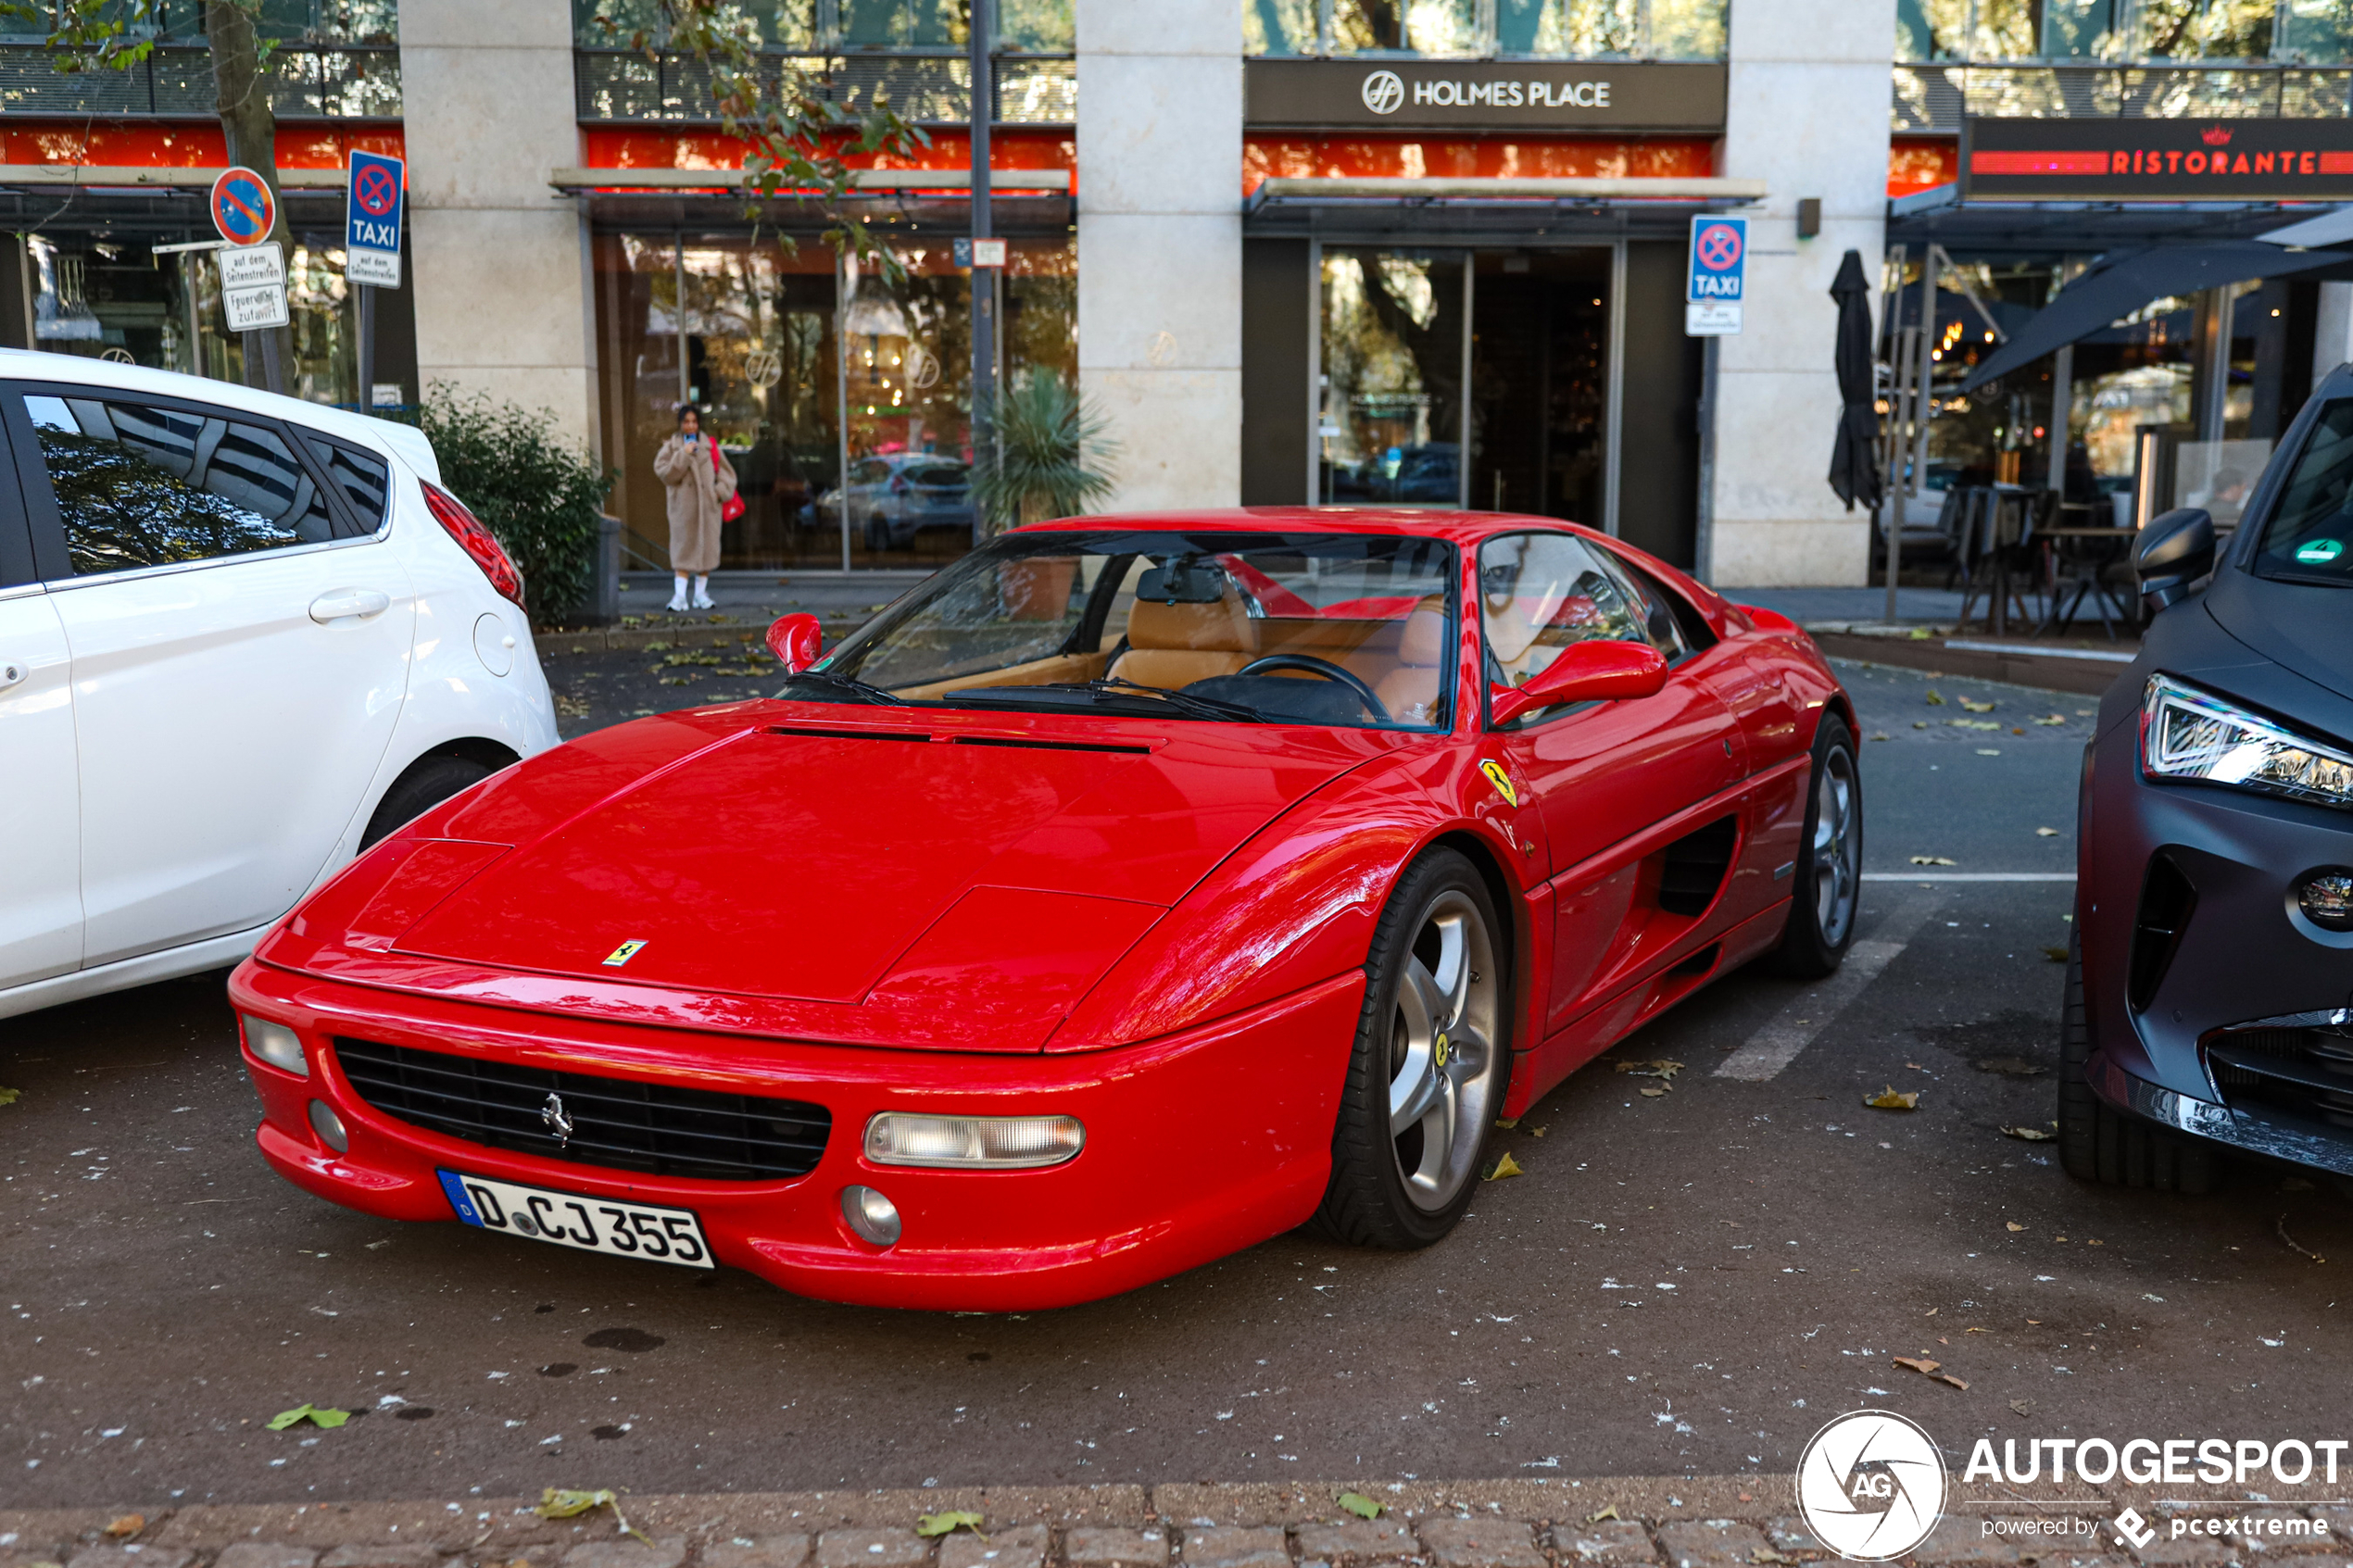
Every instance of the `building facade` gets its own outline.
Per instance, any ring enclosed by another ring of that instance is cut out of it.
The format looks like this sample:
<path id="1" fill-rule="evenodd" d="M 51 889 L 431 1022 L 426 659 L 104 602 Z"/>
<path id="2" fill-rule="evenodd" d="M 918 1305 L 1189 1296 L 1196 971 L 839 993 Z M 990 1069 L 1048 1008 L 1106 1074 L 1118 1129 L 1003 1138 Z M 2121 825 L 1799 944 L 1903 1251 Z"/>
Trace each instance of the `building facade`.
<path id="1" fill-rule="evenodd" d="M 1728 585 L 1864 581 L 1874 518 L 1841 505 L 1825 481 L 1839 409 L 1830 282 L 1849 249 L 1888 281 L 1873 309 L 1935 338 L 1928 438 L 1910 508 L 1956 483 L 2054 477 L 2081 496 L 2132 487 L 2144 424 L 2217 442 L 2264 440 L 2347 330 L 2342 286 L 2315 277 L 2236 284 L 2152 307 L 2056 360 L 1963 391 L 1971 368 L 2101 253 L 2245 238 L 2332 208 L 2328 182 L 2037 189 L 2033 135 L 2108 137 L 2293 125 L 2337 149 L 2353 103 L 2353 6 L 2341 0 L 998 0 L 988 81 L 974 83 L 964 0 L 763 0 L 745 7 L 769 59 L 851 109 L 887 97 L 925 135 L 915 150 L 861 156 L 850 203 L 896 265 L 835 252 L 822 213 L 788 198 L 753 208 L 693 60 L 629 41 L 660 19 L 647 0 L 300 0 L 271 9 L 296 349 L 288 389 L 322 401 L 397 408 L 436 383 L 541 409 L 618 471 L 611 504 L 641 564 L 661 565 L 661 495 L 649 458 L 686 405 L 727 445 L 749 506 L 724 541 L 725 568 L 810 571 L 932 565 L 971 546 L 969 330 L 976 276 L 999 316 L 1000 374 L 1069 377 L 1109 423 L 1119 508 L 1316 503 L 1458 506 L 1564 517 L 1602 528 Z M 201 191 L 223 160 L 195 6 L 122 77 L 58 76 L 32 36 L 0 43 L 0 342 L 244 378 L 243 345 L 221 323 Z M 379 298 L 372 384 L 359 386 L 356 295 L 342 279 L 342 167 L 355 148 L 405 155 L 410 195 L 404 287 Z M 1746 306 L 1738 336 L 1687 336 L 1684 296 L 1691 223 L 1713 212 L 1748 219 Z M 975 105 L 988 116 L 1002 270 L 960 269 Z"/>

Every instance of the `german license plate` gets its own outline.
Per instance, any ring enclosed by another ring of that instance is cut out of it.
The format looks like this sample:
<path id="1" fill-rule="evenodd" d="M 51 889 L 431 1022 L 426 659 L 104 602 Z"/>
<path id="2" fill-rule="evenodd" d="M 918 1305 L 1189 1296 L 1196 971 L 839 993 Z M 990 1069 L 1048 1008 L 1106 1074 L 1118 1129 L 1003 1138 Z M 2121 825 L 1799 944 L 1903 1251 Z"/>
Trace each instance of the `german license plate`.
<path id="1" fill-rule="evenodd" d="M 697 1217 L 691 1210 L 598 1198 L 443 1170 L 436 1173 L 458 1218 L 471 1226 L 520 1236 L 569 1248 L 697 1268 L 714 1267 Z"/>

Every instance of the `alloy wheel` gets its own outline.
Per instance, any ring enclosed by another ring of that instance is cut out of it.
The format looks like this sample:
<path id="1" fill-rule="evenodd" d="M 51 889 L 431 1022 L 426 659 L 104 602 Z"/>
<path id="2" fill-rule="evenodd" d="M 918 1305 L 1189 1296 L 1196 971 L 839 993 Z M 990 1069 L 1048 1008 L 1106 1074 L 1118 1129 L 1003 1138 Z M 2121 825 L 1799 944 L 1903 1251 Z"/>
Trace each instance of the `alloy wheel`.
<path id="1" fill-rule="evenodd" d="M 1856 818 L 1858 795 L 1853 755 L 1843 746 L 1834 746 L 1823 759 L 1816 782 L 1816 818 L 1811 847 L 1818 928 L 1824 942 L 1834 948 L 1844 942 L 1855 916 L 1859 888 L 1858 839 Z"/>
<path id="2" fill-rule="evenodd" d="M 1389 1131 L 1405 1194 L 1416 1208 L 1429 1213 L 1444 1210 L 1471 1178 L 1485 1133 L 1500 1100 L 1503 1064 L 1491 1043 L 1497 1036 L 1499 993 L 1492 939 L 1481 912 L 1462 891 L 1441 891 L 1424 911 L 1399 984 L 1391 1025 Z"/>

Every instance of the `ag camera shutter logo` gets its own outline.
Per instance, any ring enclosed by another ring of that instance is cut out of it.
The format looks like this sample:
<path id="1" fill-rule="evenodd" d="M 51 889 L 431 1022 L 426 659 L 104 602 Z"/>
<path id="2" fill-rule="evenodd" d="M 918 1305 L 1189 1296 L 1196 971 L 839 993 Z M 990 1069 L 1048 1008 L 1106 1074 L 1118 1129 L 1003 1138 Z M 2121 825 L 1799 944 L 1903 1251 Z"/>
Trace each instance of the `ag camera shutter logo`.
<path id="1" fill-rule="evenodd" d="M 1903 1416 L 1885 1411 L 1863 1410 L 1835 1418 L 1815 1435 L 1801 1456 L 1794 1486 L 1799 1512 L 1818 1541 L 1843 1559 L 1880 1562 L 1906 1554 L 1927 1538 L 1943 1514 L 1948 1479 L 1941 1453 L 1923 1429 Z"/>
<path id="2" fill-rule="evenodd" d="M 1404 95 L 1404 85 L 1396 72 L 1387 69 L 1380 69 L 1368 74 L 1362 83 L 1360 94 L 1363 103 L 1370 112 L 1384 116 L 1393 113 L 1402 106 Z"/>

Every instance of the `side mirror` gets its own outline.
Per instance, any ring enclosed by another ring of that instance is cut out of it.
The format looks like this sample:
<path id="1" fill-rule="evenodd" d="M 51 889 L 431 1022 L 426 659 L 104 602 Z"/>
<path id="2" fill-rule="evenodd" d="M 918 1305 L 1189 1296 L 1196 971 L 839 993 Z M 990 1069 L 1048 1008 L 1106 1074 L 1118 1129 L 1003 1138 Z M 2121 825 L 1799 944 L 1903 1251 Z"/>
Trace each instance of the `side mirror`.
<path id="1" fill-rule="evenodd" d="M 1585 701 L 1646 697 L 1657 694 L 1666 683 L 1667 664 L 1663 655 L 1647 645 L 1611 640 L 1592 640 L 1571 645 L 1524 686 L 1492 689 L 1490 701 L 1491 723 L 1500 728 L 1529 711 L 1548 707 Z"/>
<path id="2" fill-rule="evenodd" d="M 2145 601 L 2152 614 L 2185 598 L 2190 585 L 2211 571 L 2216 554 L 2216 535 L 2211 515 L 2202 508 L 2179 508 L 2158 516 L 2144 528 L 2134 552 L 2134 568 Z"/>
<path id="3" fill-rule="evenodd" d="M 787 615 L 775 620 L 765 634 L 766 646 L 790 673 L 798 673 L 810 668 L 820 656 L 823 638 L 821 623 L 816 616 L 805 612 Z"/>

